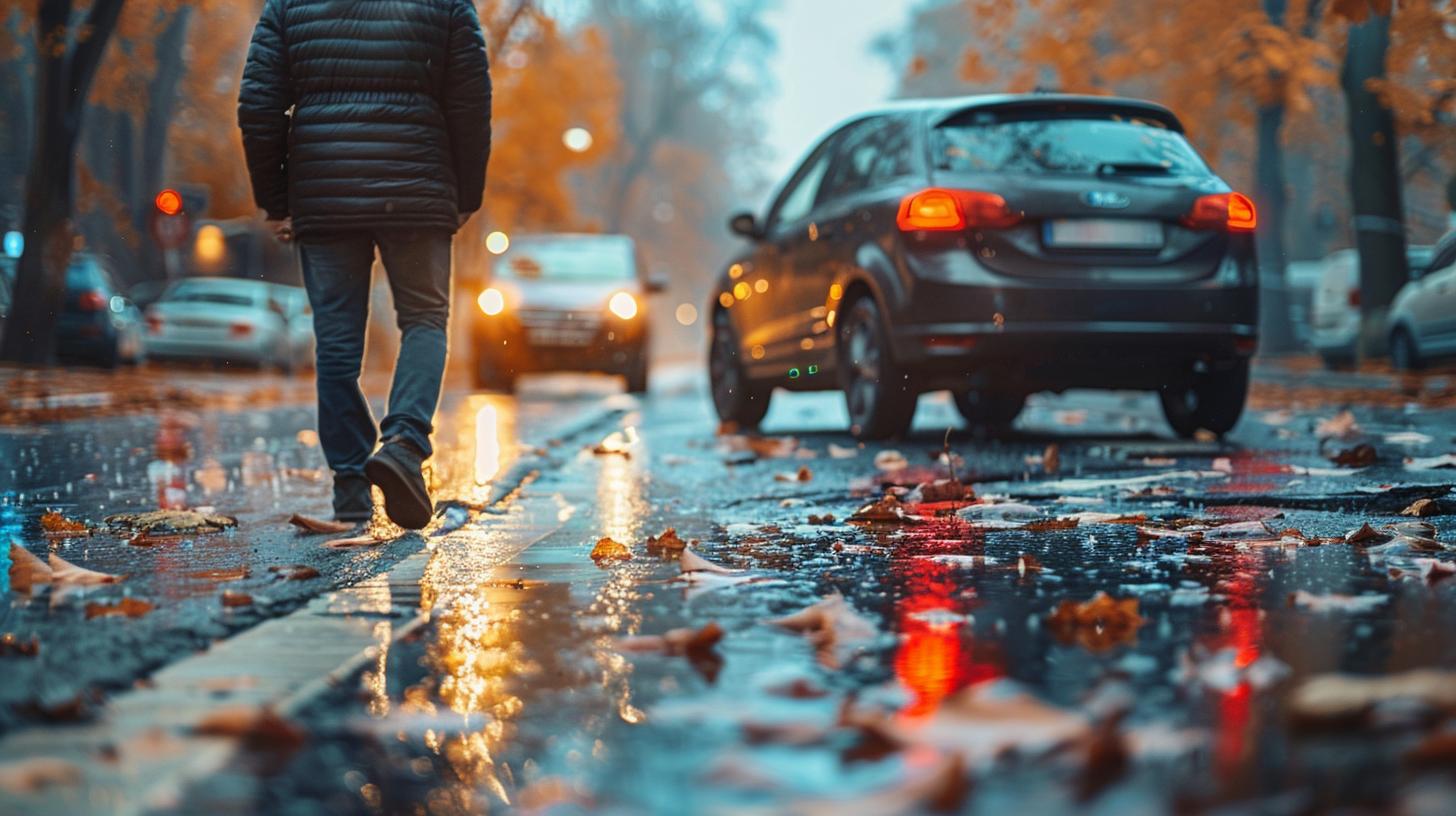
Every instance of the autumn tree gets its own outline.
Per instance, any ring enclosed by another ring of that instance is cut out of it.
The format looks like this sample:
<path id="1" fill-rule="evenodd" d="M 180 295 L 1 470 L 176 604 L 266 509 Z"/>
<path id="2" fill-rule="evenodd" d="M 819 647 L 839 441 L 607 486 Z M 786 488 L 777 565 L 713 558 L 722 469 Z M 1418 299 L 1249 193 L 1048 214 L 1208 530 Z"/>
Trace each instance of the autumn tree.
<path id="1" fill-rule="evenodd" d="M 0 359 L 30 364 L 47 364 L 53 359 L 55 321 L 64 303 L 66 269 L 74 246 L 75 160 L 87 95 L 123 6 L 123 0 L 94 0 L 84 12 L 73 9 L 71 0 L 36 0 L 30 30 L 35 40 L 36 70 L 30 166 L 27 175 L 23 225 L 26 242 L 18 267 L 13 305 L 0 349 Z"/>

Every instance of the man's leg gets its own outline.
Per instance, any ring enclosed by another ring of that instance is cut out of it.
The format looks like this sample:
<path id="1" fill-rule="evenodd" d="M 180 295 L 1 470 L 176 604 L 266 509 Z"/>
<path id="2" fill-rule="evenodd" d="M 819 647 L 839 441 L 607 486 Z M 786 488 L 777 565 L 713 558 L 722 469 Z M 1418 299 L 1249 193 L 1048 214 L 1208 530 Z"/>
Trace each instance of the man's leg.
<path id="1" fill-rule="evenodd" d="M 368 482 L 364 480 L 364 467 L 379 437 L 375 421 L 359 385 L 369 308 L 369 292 L 374 250 L 372 237 L 363 231 L 304 237 L 299 244 L 304 277 L 312 308 L 316 341 L 316 372 L 320 441 L 328 464 L 335 474 L 335 511 L 340 520 L 360 521 L 373 514 Z"/>
<path id="2" fill-rule="evenodd" d="M 451 237 L 448 233 L 427 231 L 383 231 L 376 236 L 393 295 L 401 339 L 387 415 L 380 428 L 386 442 L 366 466 L 366 475 L 384 494 L 386 512 L 395 523 L 410 530 L 427 526 L 434 509 L 421 470 L 422 462 L 432 454 L 430 436 L 433 430 L 433 418 L 440 396 L 447 351 L 450 290 Z"/>
<path id="3" fill-rule="evenodd" d="M 417 447 L 426 459 L 432 454 L 430 436 L 433 431 L 433 417 L 439 401 L 448 347 L 448 324 L 450 305 L 451 235 L 436 231 L 395 231 L 377 235 L 381 256 L 389 280 L 401 338 L 387 414 L 380 427 L 384 438 L 402 437 Z"/>

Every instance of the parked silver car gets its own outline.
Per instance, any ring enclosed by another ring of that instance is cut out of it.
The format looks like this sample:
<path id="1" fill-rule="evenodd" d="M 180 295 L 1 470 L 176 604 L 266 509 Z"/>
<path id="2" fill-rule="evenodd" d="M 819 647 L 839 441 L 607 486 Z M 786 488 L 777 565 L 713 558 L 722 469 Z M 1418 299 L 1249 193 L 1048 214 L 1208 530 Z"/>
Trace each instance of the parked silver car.
<path id="1" fill-rule="evenodd" d="M 1399 370 L 1416 370 L 1425 362 L 1438 357 L 1456 356 L 1456 230 L 1441 238 L 1427 264 L 1410 266 L 1411 279 L 1396 296 L 1388 317 L 1390 351 L 1392 365 Z"/>
<path id="2" fill-rule="evenodd" d="M 188 278 L 175 283 L 147 310 L 147 354 L 156 358 L 216 360 L 270 366 L 289 372 L 311 364 L 313 356 L 312 312 L 303 289 L 259 281 L 229 278 Z"/>
<path id="3" fill-rule="evenodd" d="M 1360 265 L 1358 252 L 1353 249 L 1341 249 L 1322 260 L 1323 272 L 1312 299 L 1310 344 L 1330 369 L 1352 366 L 1357 361 L 1361 320 L 1360 283 Z M 1433 249 L 1429 246 L 1408 246 L 1407 259 L 1412 276 L 1417 276 L 1431 261 Z"/>

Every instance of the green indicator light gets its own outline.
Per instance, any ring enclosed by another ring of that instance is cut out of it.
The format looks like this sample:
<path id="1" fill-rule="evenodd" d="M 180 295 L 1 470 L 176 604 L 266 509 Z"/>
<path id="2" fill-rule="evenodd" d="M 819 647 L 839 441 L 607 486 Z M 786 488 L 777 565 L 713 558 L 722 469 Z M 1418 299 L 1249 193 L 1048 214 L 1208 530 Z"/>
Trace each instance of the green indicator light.
<path id="1" fill-rule="evenodd" d="M 801 374 L 800 370 L 797 368 L 791 368 L 789 371 L 789 377 L 792 379 L 798 379 Z"/>
<path id="2" fill-rule="evenodd" d="M 812 376 L 813 375 L 817 375 L 819 372 L 819 367 L 816 365 L 811 365 L 808 369 L 808 374 Z"/>

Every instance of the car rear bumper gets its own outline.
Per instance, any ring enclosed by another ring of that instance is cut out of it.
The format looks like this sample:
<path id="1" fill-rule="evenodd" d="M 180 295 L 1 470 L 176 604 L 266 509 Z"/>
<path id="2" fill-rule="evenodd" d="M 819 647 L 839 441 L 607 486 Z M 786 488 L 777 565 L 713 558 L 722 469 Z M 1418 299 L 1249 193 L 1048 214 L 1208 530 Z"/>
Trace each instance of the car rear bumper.
<path id="1" fill-rule="evenodd" d="M 179 340 L 147 335 L 144 345 L 148 356 L 156 358 L 205 360 L 222 360 L 257 363 L 268 362 L 272 357 L 272 345 L 265 342 Z"/>
<path id="2" fill-rule="evenodd" d="M 978 270 L 969 283 L 916 279 L 893 309 L 891 337 L 897 360 L 929 388 L 1002 387 L 1033 391 L 1086 387 L 1152 389 L 1188 373 L 1195 364 L 1219 364 L 1253 355 L 1258 345 L 1258 290 L 1249 264 L 1230 259 L 1209 277 L 1195 281 L 1105 285 L 1084 281 L 1012 279 Z"/>

